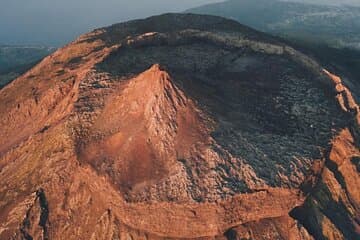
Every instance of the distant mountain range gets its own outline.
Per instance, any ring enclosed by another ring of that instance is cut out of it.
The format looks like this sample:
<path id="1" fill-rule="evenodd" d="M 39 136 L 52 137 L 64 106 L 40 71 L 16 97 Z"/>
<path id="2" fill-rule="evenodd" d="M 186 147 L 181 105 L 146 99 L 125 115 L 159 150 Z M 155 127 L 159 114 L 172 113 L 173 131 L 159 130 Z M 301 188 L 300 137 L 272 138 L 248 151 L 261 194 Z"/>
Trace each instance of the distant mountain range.
<path id="1" fill-rule="evenodd" d="M 295 2 L 306 3 L 322 5 L 337 5 L 335 6 L 343 5 L 356 6 L 360 6 L 360 1 L 358 0 L 321 0 L 286 0 L 282 0 L 280 1 L 287 2 Z"/>
<path id="2" fill-rule="evenodd" d="M 311 4 L 307 1 L 295 2 L 295 0 L 288 1 L 268 0 L 231 0 L 225 2 L 206 5 L 201 7 L 191 9 L 187 12 L 215 15 L 234 19 L 242 23 L 262 31 L 291 39 L 313 42 L 324 42 L 335 47 L 347 47 L 360 49 L 360 2 L 350 1 L 316 1 L 316 4 Z"/>

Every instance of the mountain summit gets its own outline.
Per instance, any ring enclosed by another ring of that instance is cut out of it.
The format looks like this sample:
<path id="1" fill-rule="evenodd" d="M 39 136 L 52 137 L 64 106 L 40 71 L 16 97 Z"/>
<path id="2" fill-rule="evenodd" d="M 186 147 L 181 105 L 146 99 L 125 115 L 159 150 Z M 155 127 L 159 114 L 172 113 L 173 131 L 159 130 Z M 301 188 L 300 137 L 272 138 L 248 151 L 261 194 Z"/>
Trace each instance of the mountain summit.
<path id="1" fill-rule="evenodd" d="M 359 232 L 359 163 L 360 119 L 359 108 L 350 91 L 340 78 L 324 69 L 312 59 L 274 38 L 224 18 L 190 14 L 168 14 L 145 19 L 118 24 L 86 34 L 46 58 L 38 65 L 0 91 L 0 239 L 318 239 L 357 239 Z"/>

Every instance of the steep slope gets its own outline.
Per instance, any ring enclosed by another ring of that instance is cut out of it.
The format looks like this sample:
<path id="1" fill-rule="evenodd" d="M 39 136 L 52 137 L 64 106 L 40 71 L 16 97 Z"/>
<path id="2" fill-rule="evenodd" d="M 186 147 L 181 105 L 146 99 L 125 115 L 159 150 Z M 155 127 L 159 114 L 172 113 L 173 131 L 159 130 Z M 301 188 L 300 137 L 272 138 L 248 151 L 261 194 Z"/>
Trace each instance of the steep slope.
<path id="1" fill-rule="evenodd" d="M 359 108 L 349 90 L 338 77 L 321 68 L 314 60 L 268 36 L 223 18 L 188 14 L 167 14 L 147 19 L 118 24 L 86 34 L 48 57 L 27 73 L 0 91 L 0 180 L 0 239 L 11 239 L 239 239 L 355 239 L 359 233 L 358 159 L 359 155 Z"/>

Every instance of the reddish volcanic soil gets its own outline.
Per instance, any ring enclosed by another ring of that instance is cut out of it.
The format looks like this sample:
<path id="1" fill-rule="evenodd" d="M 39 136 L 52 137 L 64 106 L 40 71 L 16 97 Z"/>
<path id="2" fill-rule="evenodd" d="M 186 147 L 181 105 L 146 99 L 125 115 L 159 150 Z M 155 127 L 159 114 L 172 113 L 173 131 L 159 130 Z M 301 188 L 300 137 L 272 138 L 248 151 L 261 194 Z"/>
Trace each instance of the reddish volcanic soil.
<path id="1" fill-rule="evenodd" d="M 169 14 L 98 29 L 85 35 L 46 58 L 34 68 L 0 91 L 0 239 L 356 239 L 360 233 L 359 152 L 360 134 L 360 117 L 359 108 L 352 94 L 339 77 L 325 70 L 312 59 L 273 38 L 223 18 L 186 14 Z"/>

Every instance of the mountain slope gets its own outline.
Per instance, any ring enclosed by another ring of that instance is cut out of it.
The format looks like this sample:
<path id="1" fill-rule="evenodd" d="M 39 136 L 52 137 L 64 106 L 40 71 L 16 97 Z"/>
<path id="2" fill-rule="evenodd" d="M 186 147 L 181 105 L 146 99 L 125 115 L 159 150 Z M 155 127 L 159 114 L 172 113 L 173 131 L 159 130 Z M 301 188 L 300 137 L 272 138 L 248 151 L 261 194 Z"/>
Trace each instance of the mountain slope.
<path id="1" fill-rule="evenodd" d="M 344 0 L 340 2 L 341 1 L 333 0 L 317 0 L 316 2 L 308 0 L 283 0 L 281 1 L 288 2 L 293 2 L 308 3 L 312 4 L 327 5 L 337 5 L 335 6 L 341 5 L 356 6 L 360 6 L 360 3 L 356 0 Z"/>
<path id="2" fill-rule="evenodd" d="M 167 14 L 146 19 L 117 24 L 88 33 L 46 58 L 38 65 L 0 91 L 0 180 L 0 239 L 10 239 L 238 239 L 327 239 L 355 239 L 358 235 L 359 194 L 356 187 L 359 183 L 358 167 L 359 149 L 359 108 L 348 89 L 338 77 L 326 71 L 312 59 L 273 38 L 232 21 L 217 17 L 188 14 Z"/>
<path id="3" fill-rule="evenodd" d="M 325 42 L 332 46 L 341 47 L 348 47 L 360 49 L 360 24 L 358 20 L 360 15 L 360 8 L 355 6 L 339 5 L 341 6 L 327 5 L 318 5 L 307 3 L 276 0 L 258 0 L 254 1 L 246 0 L 232 0 L 219 3 L 211 4 L 188 10 L 187 12 L 202 14 L 210 14 L 234 19 L 242 23 L 264 32 L 271 33 L 282 37 L 291 38 L 304 41 L 310 41 L 314 43 Z"/>

